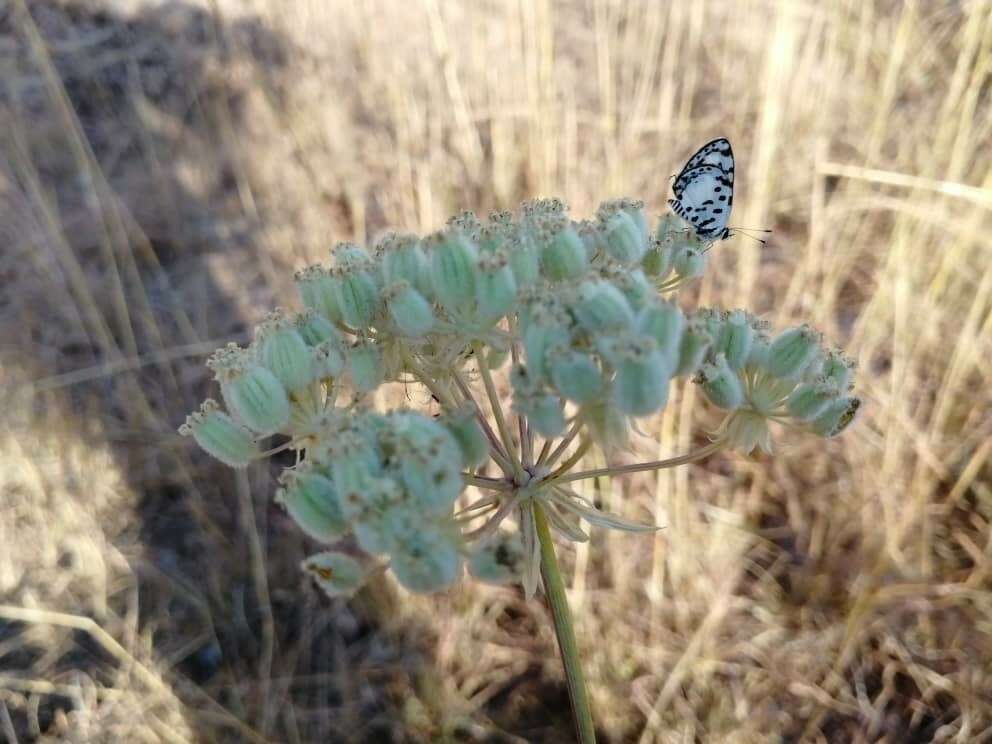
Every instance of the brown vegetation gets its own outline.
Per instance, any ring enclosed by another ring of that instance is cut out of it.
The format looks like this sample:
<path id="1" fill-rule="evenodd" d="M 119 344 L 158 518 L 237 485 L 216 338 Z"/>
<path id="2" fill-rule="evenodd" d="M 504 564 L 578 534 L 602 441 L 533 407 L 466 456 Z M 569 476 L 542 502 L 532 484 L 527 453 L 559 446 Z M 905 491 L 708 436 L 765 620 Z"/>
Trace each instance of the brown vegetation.
<path id="1" fill-rule="evenodd" d="M 313 547 L 271 502 L 272 475 L 262 466 L 239 477 L 195 452 L 174 430 L 210 388 L 202 357 L 223 340 L 237 338 L 273 304 L 294 304 L 290 269 L 320 258 L 332 240 L 370 238 L 387 227 L 427 230 L 464 207 L 482 213 L 535 195 L 562 195 L 580 215 L 605 198 L 630 194 L 661 210 L 670 178 L 688 153 L 714 135 L 730 136 L 739 159 L 736 225 L 775 228 L 767 248 L 742 238 L 718 244 L 698 298 L 707 304 L 746 305 L 781 323 L 807 318 L 858 359 L 865 414 L 857 426 L 836 443 L 781 435 L 775 458 L 720 456 L 692 469 L 624 479 L 601 496 L 616 510 L 666 525 L 656 538 L 596 532 L 591 543 L 564 553 L 600 730 L 609 741 L 992 741 L 992 198 L 992 6 L 987 2 L 720 2 L 475 0 L 161 3 L 117 0 L 16 1 L 0 8 L 0 381 L 0 736 L 88 741 L 308 741 L 571 740 L 567 701 L 545 609 L 513 590 L 464 585 L 446 597 L 414 598 L 382 581 L 350 603 L 326 600 L 302 579 L 297 564 Z M 715 421 L 689 389 L 645 427 L 639 445 L 649 457 L 686 451 Z"/>

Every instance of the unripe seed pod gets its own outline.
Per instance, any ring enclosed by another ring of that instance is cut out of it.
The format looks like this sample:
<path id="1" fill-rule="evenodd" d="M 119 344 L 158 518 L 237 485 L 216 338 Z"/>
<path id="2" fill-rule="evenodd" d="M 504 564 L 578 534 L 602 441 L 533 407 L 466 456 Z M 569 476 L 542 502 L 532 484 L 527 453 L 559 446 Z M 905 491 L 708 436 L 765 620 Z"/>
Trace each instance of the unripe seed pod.
<path id="1" fill-rule="evenodd" d="M 758 369 L 766 367 L 770 348 L 770 340 L 763 334 L 757 334 L 751 346 L 746 363 L 746 366 Z"/>
<path id="2" fill-rule="evenodd" d="M 518 531 L 510 532 L 500 531 L 474 545 L 470 553 L 468 565 L 469 571 L 473 577 L 486 583 L 504 585 L 520 581 L 525 558 L 522 540 Z"/>
<path id="3" fill-rule="evenodd" d="M 428 593 L 442 590 L 454 583 L 461 575 L 463 566 L 460 539 L 450 530 L 439 529 L 428 525 L 400 545 L 391 554 L 391 567 L 399 583 L 412 592 Z"/>
<path id="4" fill-rule="evenodd" d="M 225 399 L 230 407 L 247 426 L 262 435 L 269 435 L 281 430 L 288 422 L 290 414 L 289 401 L 284 387 L 271 371 L 257 364 L 248 364 L 240 372 L 233 375 L 228 383 L 222 383 L 222 391 Z"/>
<path id="5" fill-rule="evenodd" d="M 339 242 L 331 251 L 331 255 L 335 267 L 342 270 L 363 269 L 368 269 L 373 263 L 371 257 L 364 248 L 353 243 L 343 242 Z"/>
<path id="6" fill-rule="evenodd" d="M 827 379 L 833 381 L 839 391 L 844 392 L 850 388 L 852 374 L 853 362 L 847 359 L 840 352 L 829 352 L 825 357 L 821 373 Z"/>
<path id="7" fill-rule="evenodd" d="M 346 355 L 347 368 L 353 387 L 360 393 L 367 393 L 377 388 L 384 380 L 385 369 L 379 347 L 372 341 L 358 341 L 349 348 Z"/>
<path id="8" fill-rule="evenodd" d="M 313 555 L 305 559 L 301 564 L 302 569 L 312 577 L 320 588 L 330 597 L 349 596 L 359 589 L 364 582 L 368 572 L 352 557 L 340 552 L 327 551 Z"/>
<path id="9" fill-rule="evenodd" d="M 386 302 L 391 319 L 401 335 L 414 338 L 421 337 L 431 331 L 434 325 L 433 309 L 428 301 L 408 282 L 404 280 L 400 280 L 389 286 L 385 292 Z"/>
<path id="10" fill-rule="evenodd" d="M 427 259 L 417 236 L 398 235 L 392 236 L 381 244 L 381 265 L 385 283 L 390 284 L 400 281 L 405 281 L 429 300 L 432 295 L 432 290 Z"/>
<path id="11" fill-rule="evenodd" d="M 559 281 L 578 278 L 585 272 L 588 264 L 588 258 L 585 245 L 575 230 L 566 222 L 558 222 L 546 228 L 546 234 L 540 241 L 542 245 L 540 257 L 541 270 L 547 278 L 553 281 Z"/>
<path id="12" fill-rule="evenodd" d="M 295 320 L 296 330 L 308 346 L 315 347 L 324 342 L 333 340 L 340 342 L 341 334 L 326 317 L 312 310 L 307 310 L 297 316 Z"/>
<path id="13" fill-rule="evenodd" d="M 557 391 L 566 399 L 578 403 L 588 403 L 601 395 L 604 386 L 602 374 L 593 357 L 587 353 L 573 350 L 559 350 L 551 352 L 549 364 L 550 377 Z"/>
<path id="14" fill-rule="evenodd" d="M 617 211 L 607 218 L 604 225 L 605 244 L 606 250 L 611 256 L 622 264 L 629 265 L 639 262 L 643 257 L 647 249 L 646 234 L 631 215 L 625 211 Z"/>
<path id="15" fill-rule="evenodd" d="M 615 332 L 628 330 L 634 326 L 634 314 L 629 303 L 621 291 L 611 284 L 603 280 L 587 280 L 579 287 L 577 300 L 573 307 L 573 311 L 584 329 L 592 333 Z"/>
<path id="16" fill-rule="evenodd" d="M 812 430 L 820 436 L 827 438 L 835 437 L 847 428 L 855 419 L 861 405 L 861 399 L 854 397 L 843 397 L 835 400 L 821 413 L 811 423 Z"/>
<path id="17" fill-rule="evenodd" d="M 668 361 L 651 343 L 644 347 L 634 349 L 619 363 L 612 387 L 612 399 L 619 410 L 631 416 L 644 416 L 654 413 L 666 404 L 668 396 L 670 367 Z"/>
<path id="18" fill-rule="evenodd" d="M 493 322 L 511 312 L 517 301 L 517 284 L 506 254 L 496 252 L 481 259 L 476 284 L 477 308 L 477 317 L 484 322 Z"/>
<path id="19" fill-rule="evenodd" d="M 747 361 L 754 338 L 754 331 L 745 312 L 740 310 L 736 310 L 728 314 L 722 324 L 713 349 L 713 353 L 723 353 L 726 359 L 730 369 L 737 370 L 743 367 Z"/>
<path id="20" fill-rule="evenodd" d="M 475 406 L 467 404 L 443 416 L 443 423 L 452 434 L 460 449 L 464 465 L 470 469 L 474 469 L 490 458 L 489 443 L 478 422 Z"/>
<path id="21" fill-rule="evenodd" d="M 185 423 L 178 431 L 185 436 L 192 436 L 201 448 L 216 459 L 233 468 L 244 468 L 259 454 L 258 447 L 249 430 L 238 424 L 220 409 L 216 401 L 209 399 L 201 404 L 200 410 L 188 416 Z"/>
<path id="22" fill-rule="evenodd" d="M 471 308 L 476 296 L 476 280 L 478 257 L 478 251 L 475 245 L 464 235 L 459 232 L 438 233 L 428 239 L 430 275 L 435 296 L 442 305 L 451 313 L 458 314 Z"/>
<path id="23" fill-rule="evenodd" d="M 345 324 L 354 329 L 359 330 L 366 329 L 372 324 L 379 307 L 379 291 L 371 274 L 363 269 L 354 267 L 343 270 L 338 279 L 336 290 L 337 304 L 340 309 L 342 319 Z"/>
<path id="24" fill-rule="evenodd" d="M 708 363 L 703 365 L 695 381 L 700 384 L 705 395 L 713 404 L 722 409 L 731 410 L 737 409 L 744 401 L 744 394 L 743 387 L 738 376 L 729 366 L 723 354 L 718 354 L 714 363 Z"/>
<path id="25" fill-rule="evenodd" d="M 707 254 L 700 249 L 686 245 L 675 248 L 673 259 L 673 267 L 677 275 L 681 278 L 686 279 L 701 276 L 705 269 L 707 258 Z"/>
<path id="26" fill-rule="evenodd" d="M 526 324 L 522 336 L 525 354 L 529 372 L 537 379 L 542 379 L 548 374 L 547 359 L 549 350 L 567 346 L 570 339 L 570 331 L 559 323 L 553 315 L 542 315 L 533 317 L 531 322 Z"/>
<path id="27" fill-rule="evenodd" d="M 700 322 L 697 318 L 693 318 L 686 326 L 682 336 L 679 353 L 679 359 L 675 374 L 679 376 L 694 374 L 702 364 L 712 343 L 712 337 L 705 329 L 704 323 Z"/>
<path id="28" fill-rule="evenodd" d="M 345 533 L 349 526 L 343 512 L 339 496 L 331 480 L 311 470 L 287 471 L 280 480 L 283 486 L 277 493 L 276 501 L 284 506 L 289 514 L 301 529 L 312 538 L 325 542 L 331 542 Z"/>
<path id="29" fill-rule="evenodd" d="M 317 379 L 331 378 L 339 376 L 344 369 L 346 361 L 345 350 L 341 341 L 334 339 L 330 339 L 315 346 L 312 351 L 314 373 Z"/>
<path id="30" fill-rule="evenodd" d="M 663 241 L 653 238 L 641 262 L 641 267 L 646 275 L 655 279 L 663 279 L 671 270 L 673 262 L 672 244 L 668 241 Z"/>
<path id="31" fill-rule="evenodd" d="M 293 392 L 302 388 L 314 380 L 314 372 L 311 351 L 301 336 L 294 328 L 276 320 L 272 325 L 260 327 L 256 340 L 258 361 L 275 375 L 287 391 Z"/>
<path id="32" fill-rule="evenodd" d="M 769 372 L 777 377 L 785 379 L 795 379 L 799 377 L 807 366 L 819 352 L 820 336 L 808 326 L 804 326 L 788 329 L 775 338 L 770 345 L 766 368 Z"/>
<path id="33" fill-rule="evenodd" d="M 532 429 L 544 438 L 552 438 L 558 436 L 564 431 L 566 424 L 563 401 L 558 395 L 551 393 L 538 393 L 534 395 L 514 399 L 514 409 L 526 417 Z"/>
<path id="34" fill-rule="evenodd" d="M 668 362 L 670 371 L 674 371 L 679 366 L 683 333 L 686 323 L 683 313 L 678 306 L 670 302 L 657 302 L 647 306 L 639 313 L 637 324 L 638 331 L 653 340 Z"/>
<path id="35" fill-rule="evenodd" d="M 838 392 L 833 383 L 819 382 L 821 383 L 803 383 L 797 386 L 789 396 L 786 402 L 786 407 L 790 415 L 800 421 L 809 421 L 816 418 L 837 398 Z"/>
<path id="36" fill-rule="evenodd" d="M 671 243 L 685 236 L 686 227 L 684 222 L 674 214 L 668 212 L 661 217 L 654 233 L 655 238 L 662 242 L 667 242 Z"/>
<path id="37" fill-rule="evenodd" d="M 323 266 L 315 265 L 297 272 L 295 280 L 302 303 L 307 308 L 322 315 L 332 323 L 336 324 L 342 322 L 342 314 L 338 302 L 337 286 L 340 279 Z"/>
<path id="38" fill-rule="evenodd" d="M 533 286 L 540 277 L 540 252 L 532 234 L 527 229 L 521 228 L 515 237 L 509 241 L 507 247 L 511 269 L 518 287 L 523 288 Z"/>

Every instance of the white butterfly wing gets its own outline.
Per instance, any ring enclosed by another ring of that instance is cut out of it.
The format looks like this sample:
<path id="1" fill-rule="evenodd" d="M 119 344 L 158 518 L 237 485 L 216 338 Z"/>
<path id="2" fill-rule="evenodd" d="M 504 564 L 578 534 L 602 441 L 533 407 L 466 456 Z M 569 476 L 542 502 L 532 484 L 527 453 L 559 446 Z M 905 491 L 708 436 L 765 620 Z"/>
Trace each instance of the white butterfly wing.
<path id="1" fill-rule="evenodd" d="M 732 186 L 734 178 L 734 155 L 729 141 L 725 138 L 717 138 L 704 145 L 694 154 L 690 158 L 677 177 L 673 186 L 673 192 L 676 198 L 680 198 L 688 183 L 688 177 L 690 172 L 699 167 L 705 165 L 715 166 L 722 171 Z"/>
<path id="2" fill-rule="evenodd" d="M 716 165 L 699 165 L 679 176 L 685 179 L 681 192 L 676 192 L 676 198 L 669 200 L 669 204 L 677 215 L 690 224 L 698 236 L 703 239 L 719 239 L 724 237 L 733 201 L 733 177 Z"/>

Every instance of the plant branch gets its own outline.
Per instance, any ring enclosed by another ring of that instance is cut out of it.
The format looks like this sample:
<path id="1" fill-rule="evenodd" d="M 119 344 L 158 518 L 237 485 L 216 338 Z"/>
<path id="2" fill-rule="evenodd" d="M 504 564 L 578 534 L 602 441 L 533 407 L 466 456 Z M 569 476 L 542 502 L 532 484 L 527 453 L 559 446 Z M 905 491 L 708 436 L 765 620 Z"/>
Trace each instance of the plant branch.
<path id="1" fill-rule="evenodd" d="M 694 462 L 704 458 L 726 447 L 726 441 L 721 439 L 714 442 L 694 452 L 674 458 L 624 466 L 609 467 L 569 474 L 564 465 L 555 472 L 561 475 L 554 475 L 541 485 L 560 485 L 564 483 L 603 476 L 611 476 L 637 472 L 649 471 L 675 467 Z"/>

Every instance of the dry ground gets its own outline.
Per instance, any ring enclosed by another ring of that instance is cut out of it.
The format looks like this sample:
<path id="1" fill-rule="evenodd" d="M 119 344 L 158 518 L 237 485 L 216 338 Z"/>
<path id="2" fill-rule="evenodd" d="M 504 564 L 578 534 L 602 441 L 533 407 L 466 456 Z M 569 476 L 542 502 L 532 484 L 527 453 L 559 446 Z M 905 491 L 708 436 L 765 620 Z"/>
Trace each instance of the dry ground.
<path id="1" fill-rule="evenodd" d="M 992 101 L 992 2 L 637 0 L 319 1 L 10 0 L 0 4 L 0 411 L 0 739 L 91 741 L 569 741 L 568 710 L 545 610 L 514 591 L 465 585 L 444 598 L 413 598 L 382 582 L 350 602 L 329 602 L 301 579 L 296 564 L 311 548 L 271 501 L 272 474 L 262 466 L 239 478 L 178 441 L 174 429 L 210 388 L 201 360 L 221 340 L 239 337 L 272 303 L 292 304 L 291 269 L 318 258 L 334 239 L 371 237 L 386 227 L 426 230 L 462 207 L 484 212 L 535 195 L 562 195 L 580 215 L 606 197 L 633 194 L 660 210 L 670 174 L 694 147 L 720 133 L 733 139 L 739 162 L 736 224 L 776 230 L 767 249 L 742 238 L 718 245 L 698 299 L 726 306 L 748 305 L 778 322 L 809 318 L 857 358 L 866 411 L 858 426 L 835 443 L 782 437 L 775 458 L 720 457 L 692 469 L 613 484 L 613 508 L 667 525 L 655 538 L 604 534 L 564 556 L 603 740 L 648 742 L 783 741 L 992 741 Z M 645 427 L 644 456 L 685 451 L 714 420 L 688 391 Z"/>

